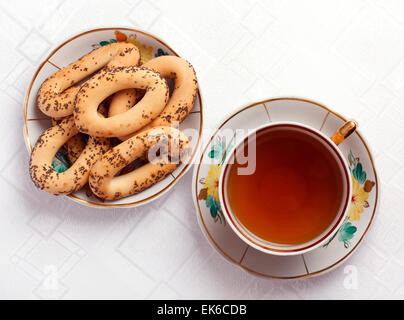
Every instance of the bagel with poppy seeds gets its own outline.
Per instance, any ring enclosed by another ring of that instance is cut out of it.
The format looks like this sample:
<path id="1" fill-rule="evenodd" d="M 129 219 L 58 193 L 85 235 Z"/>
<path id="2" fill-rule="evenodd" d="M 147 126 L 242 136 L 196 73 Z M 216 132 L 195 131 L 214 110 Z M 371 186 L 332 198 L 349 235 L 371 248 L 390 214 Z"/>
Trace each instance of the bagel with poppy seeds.
<path id="1" fill-rule="evenodd" d="M 120 67 L 113 69 L 105 69 L 95 75 L 84 83 L 77 94 L 74 112 L 74 120 L 79 131 L 93 136 L 104 137 L 114 137 L 127 135 L 135 132 L 149 123 L 159 115 L 164 108 L 169 98 L 169 90 L 165 79 L 158 73 L 143 67 Z M 97 108 L 101 101 L 114 93 L 129 88 L 134 88 L 146 90 L 144 97 L 132 108 L 124 112 L 105 119 L 97 113 Z"/>
<path id="2" fill-rule="evenodd" d="M 196 74 L 194 68 L 188 61 L 176 56 L 161 56 L 148 61 L 143 66 L 158 72 L 165 78 L 174 79 L 174 89 L 170 98 L 166 106 L 156 119 L 155 119 L 145 128 L 159 126 L 169 126 L 173 123 L 181 123 L 189 113 L 193 107 L 194 101 L 197 93 L 198 85 Z"/>
<path id="3" fill-rule="evenodd" d="M 189 113 L 193 107 L 195 98 L 197 93 L 198 85 L 196 74 L 194 69 L 190 63 L 180 57 L 174 56 L 161 56 L 148 61 L 141 66 L 149 68 L 161 74 L 165 78 L 174 79 L 174 89 L 170 98 L 167 104 L 163 110 L 152 122 L 145 126 L 142 130 L 157 126 L 169 126 L 172 124 L 177 124 L 182 122 Z M 115 115 L 127 111 L 131 100 L 125 105 L 124 103 L 116 104 L 109 110 L 109 115 Z M 128 139 L 131 135 L 118 138 L 122 140 Z M 118 93 L 115 95 L 119 96 L 122 93 Z"/>
<path id="4" fill-rule="evenodd" d="M 81 153 L 84 149 L 86 145 L 86 142 L 85 135 L 81 133 L 78 133 L 70 138 L 65 144 L 64 147 L 63 145 L 67 157 L 70 163 L 71 164 L 75 162 L 77 160 Z M 99 107 L 98 110 L 101 115 L 106 116 L 108 111 L 107 110 L 106 103 L 102 102 Z M 60 119 L 52 119 L 52 126 L 54 126 L 60 123 L 64 118 Z"/>
<path id="5" fill-rule="evenodd" d="M 189 152 L 189 139 L 180 131 L 171 127 L 156 127 L 144 131 L 121 143 L 108 151 L 95 163 L 90 172 L 89 183 L 91 189 L 95 195 L 103 199 L 110 200 L 115 200 L 139 193 L 147 188 L 160 181 L 177 168 Z M 146 152 L 150 162 L 128 173 L 122 175 L 118 175 L 121 170 L 130 164 L 135 160 L 145 156 Z"/>
<path id="6" fill-rule="evenodd" d="M 130 43 L 112 43 L 94 50 L 76 61 L 58 71 L 46 80 L 44 82 L 39 89 L 37 97 L 37 106 L 43 113 L 53 118 L 61 118 L 69 115 L 73 113 L 75 99 L 80 87 L 77 83 L 83 80 L 95 72 L 106 66 L 110 68 L 114 68 L 124 66 L 137 66 L 140 61 L 140 53 L 138 48 L 134 45 Z"/>
<path id="7" fill-rule="evenodd" d="M 86 144 L 84 140 L 83 134 L 79 133 L 70 138 L 65 144 L 63 147 L 67 157 L 69 161 L 69 163 L 74 163 L 84 149 Z M 61 122 L 64 118 L 60 119 L 52 119 L 52 126 L 55 126 Z"/>
<path id="8" fill-rule="evenodd" d="M 30 159 L 29 168 L 30 176 L 36 187 L 46 192 L 56 195 L 63 195 L 72 193 L 78 190 L 87 183 L 91 167 L 110 147 L 109 139 L 89 137 L 87 144 L 75 162 L 65 171 L 61 173 L 56 172 L 52 166 L 52 161 L 56 153 L 65 143 L 79 132 L 74 123 L 73 116 L 69 116 L 56 125 L 46 130 L 38 139 L 32 151 Z"/>

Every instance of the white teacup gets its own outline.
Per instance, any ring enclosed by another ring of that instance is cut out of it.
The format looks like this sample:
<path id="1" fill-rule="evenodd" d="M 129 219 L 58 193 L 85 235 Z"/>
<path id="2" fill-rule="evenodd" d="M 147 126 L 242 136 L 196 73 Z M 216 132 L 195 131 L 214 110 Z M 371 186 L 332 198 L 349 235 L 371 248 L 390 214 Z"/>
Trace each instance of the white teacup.
<path id="1" fill-rule="evenodd" d="M 330 239 L 343 223 L 348 211 L 350 202 L 352 195 L 352 182 L 348 164 L 337 146 L 356 129 L 357 125 L 355 121 L 351 120 L 344 124 L 332 137 L 328 137 L 318 130 L 303 124 L 292 122 L 275 122 L 258 128 L 248 135 L 239 143 L 230 150 L 226 159 L 223 164 L 221 174 L 219 181 L 219 195 L 221 204 L 225 219 L 237 235 L 247 244 L 265 253 L 276 255 L 294 255 L 306 253 L 324 244 Z M 254 140 L 257 133 L 267 132 L 269 135 L 271 130 L 275 129 L 286 128 L 297 135 L 304 134 L 317 143 L 323 145 L 329 153 L 334 158 L 343 181 L 342 186 L 342 195 L 337 214 L 334 219 L 324 231 L 314 238 L 306 242 L 297 244 L 283 244 L 270 242 L 256 235 L 243 225 L 231 209 L 227 190 L 228 180 L 231 165 L 234 163 L 234 158 L 239 150 L 247 144 Z"/>

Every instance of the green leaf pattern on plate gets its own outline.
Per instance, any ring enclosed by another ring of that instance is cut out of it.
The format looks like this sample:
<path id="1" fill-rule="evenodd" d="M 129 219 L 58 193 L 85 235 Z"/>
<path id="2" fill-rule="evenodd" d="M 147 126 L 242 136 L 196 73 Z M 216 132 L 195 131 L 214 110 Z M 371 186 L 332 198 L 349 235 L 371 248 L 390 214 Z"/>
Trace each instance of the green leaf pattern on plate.
<path id="1" fill-rule="evenodd" d="M 157 57 L 167 55 L 169 55 L 169 53 L 163 51 L 163 49 L 159 48 L 158 49 L 154 56 Z"/>
<path id="2" fill-rule="evenodd" d="M 66 155 L 59 151 L 60 152 L 57 152 L 55 157 L 52 162 L 52 166 L 55 171 L 59 173 L 61 173 L 65 171 L 70 167 L 70 163 Z"/>

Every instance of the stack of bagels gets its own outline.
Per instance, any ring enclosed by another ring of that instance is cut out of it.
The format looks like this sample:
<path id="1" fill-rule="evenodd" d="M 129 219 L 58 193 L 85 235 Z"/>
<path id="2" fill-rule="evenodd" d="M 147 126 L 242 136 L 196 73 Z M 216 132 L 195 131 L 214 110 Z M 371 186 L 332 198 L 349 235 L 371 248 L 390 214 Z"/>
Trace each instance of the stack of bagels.
<path id="1" fill-rule="evenodd" d="M 169 174 L 184 160 L 189 152 L 189 140 L 177 127 L 192 110 L 198 86 L 195 72 L 191 64 L 181 58 L 174 56 L 159 56 L 140 66 L 140 51 L 133 43 L 119 42 L 106 45 L 96 49 L 52 75 L 40 87 L 37 97 L 37 106 L 45 114 L 51 118 L 53 126 L 46 130 L 38 139 L 31 154 L 29 168 L 31 179 L 40 190 L 56 195 L 69 194 L 75 192 L 88 184 L 95 196 L 105 200 L 117 200 L 140 192 L 165 178 Z M 71 165 L 66 171 L 58 172 L 53 169 L 52 162 L 57 152 L 63 148 Z M 170 91 L 166 79 L 172 79 L 175 87 Z M 136 165 L 134 170 L 128 170 L 134 162 L 139 160 L 142 165 Z"/>

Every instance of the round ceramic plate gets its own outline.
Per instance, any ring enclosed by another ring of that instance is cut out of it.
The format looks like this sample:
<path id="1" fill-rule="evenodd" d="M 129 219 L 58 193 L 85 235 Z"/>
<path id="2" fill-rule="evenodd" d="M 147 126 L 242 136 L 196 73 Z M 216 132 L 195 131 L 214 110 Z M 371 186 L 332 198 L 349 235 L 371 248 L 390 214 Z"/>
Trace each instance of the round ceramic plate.
<path id="1" fill-rule="evenodd" d="M 103 45 L 125 39 L 137 45 L 141 52 L 142 63 L 161 55 L 178 55 L 172 48 L 154 36 L 138 30 L 123 28 L 104 28 L 85 32 L 72 37 L 64 42 L 53 51 L 39 67 L 34 75 L 26 96 L 24 114 L 25 124 L 24 128 L 25 142 L 30 153 L 37 139 L 51 124 L 51 120 L 36 107 L 36 95 L 41 84 L 50 76 L 63 67 L 73 62 L 90 51 Z M 191 140 L 192 155 L 187 162 L 183 163 L 172 173 L 163 180 L 140 193 L 120 200 L 103 202 L 92 195 L 88 188 L 84 188 L 73 194 L 69 195 L 70 198 L 82 204 L 100 207 L 138 206 L 158 198 L 170 189 L 190 167 L 191 162 L 195 155 L 199 145 L 203 122 L 202 115 L 202 102 L 199 90 L 192 111 L 180 125 L 180 130 L 195 130 L 200 134 Z"/>
<path id="2" fill-rule="evenodd" d="M 224 218 L 217 195 L 217 186 L 222 163 L 226 156 L 227 150 L 238 142 L 238 135 L 233 134 L 236 129 L 252 129 L 270 122 L 279 121 L 295 121 L 311 126 L 330 136 L 347 120 L 321 104 L 300 98 L 276 98 L 255 103 L 242 108 L 226 118 L 215 132 L 206 146 L 198 157 L 193 176 L 193 197 L 197 212 L 197 216 L 201 229 L 214 248 L 224 257 L 244 269 L 257 275 L 274 278 L 287 279 L 311 276 L 331 270 L 346 260 L 359 245 L 374 219 L 378 203 L 380 188 L 371 152 L 361 134 L 357 131 L 339 146 L 349 164 L 353 183 L 353 193 L 348 216 L 341 227 L 334 235 L 330 241 L 323 246 L 303 255 L 289 256 L 276 256 L 263 253 L 249 246 L 237 237 Z"/>

